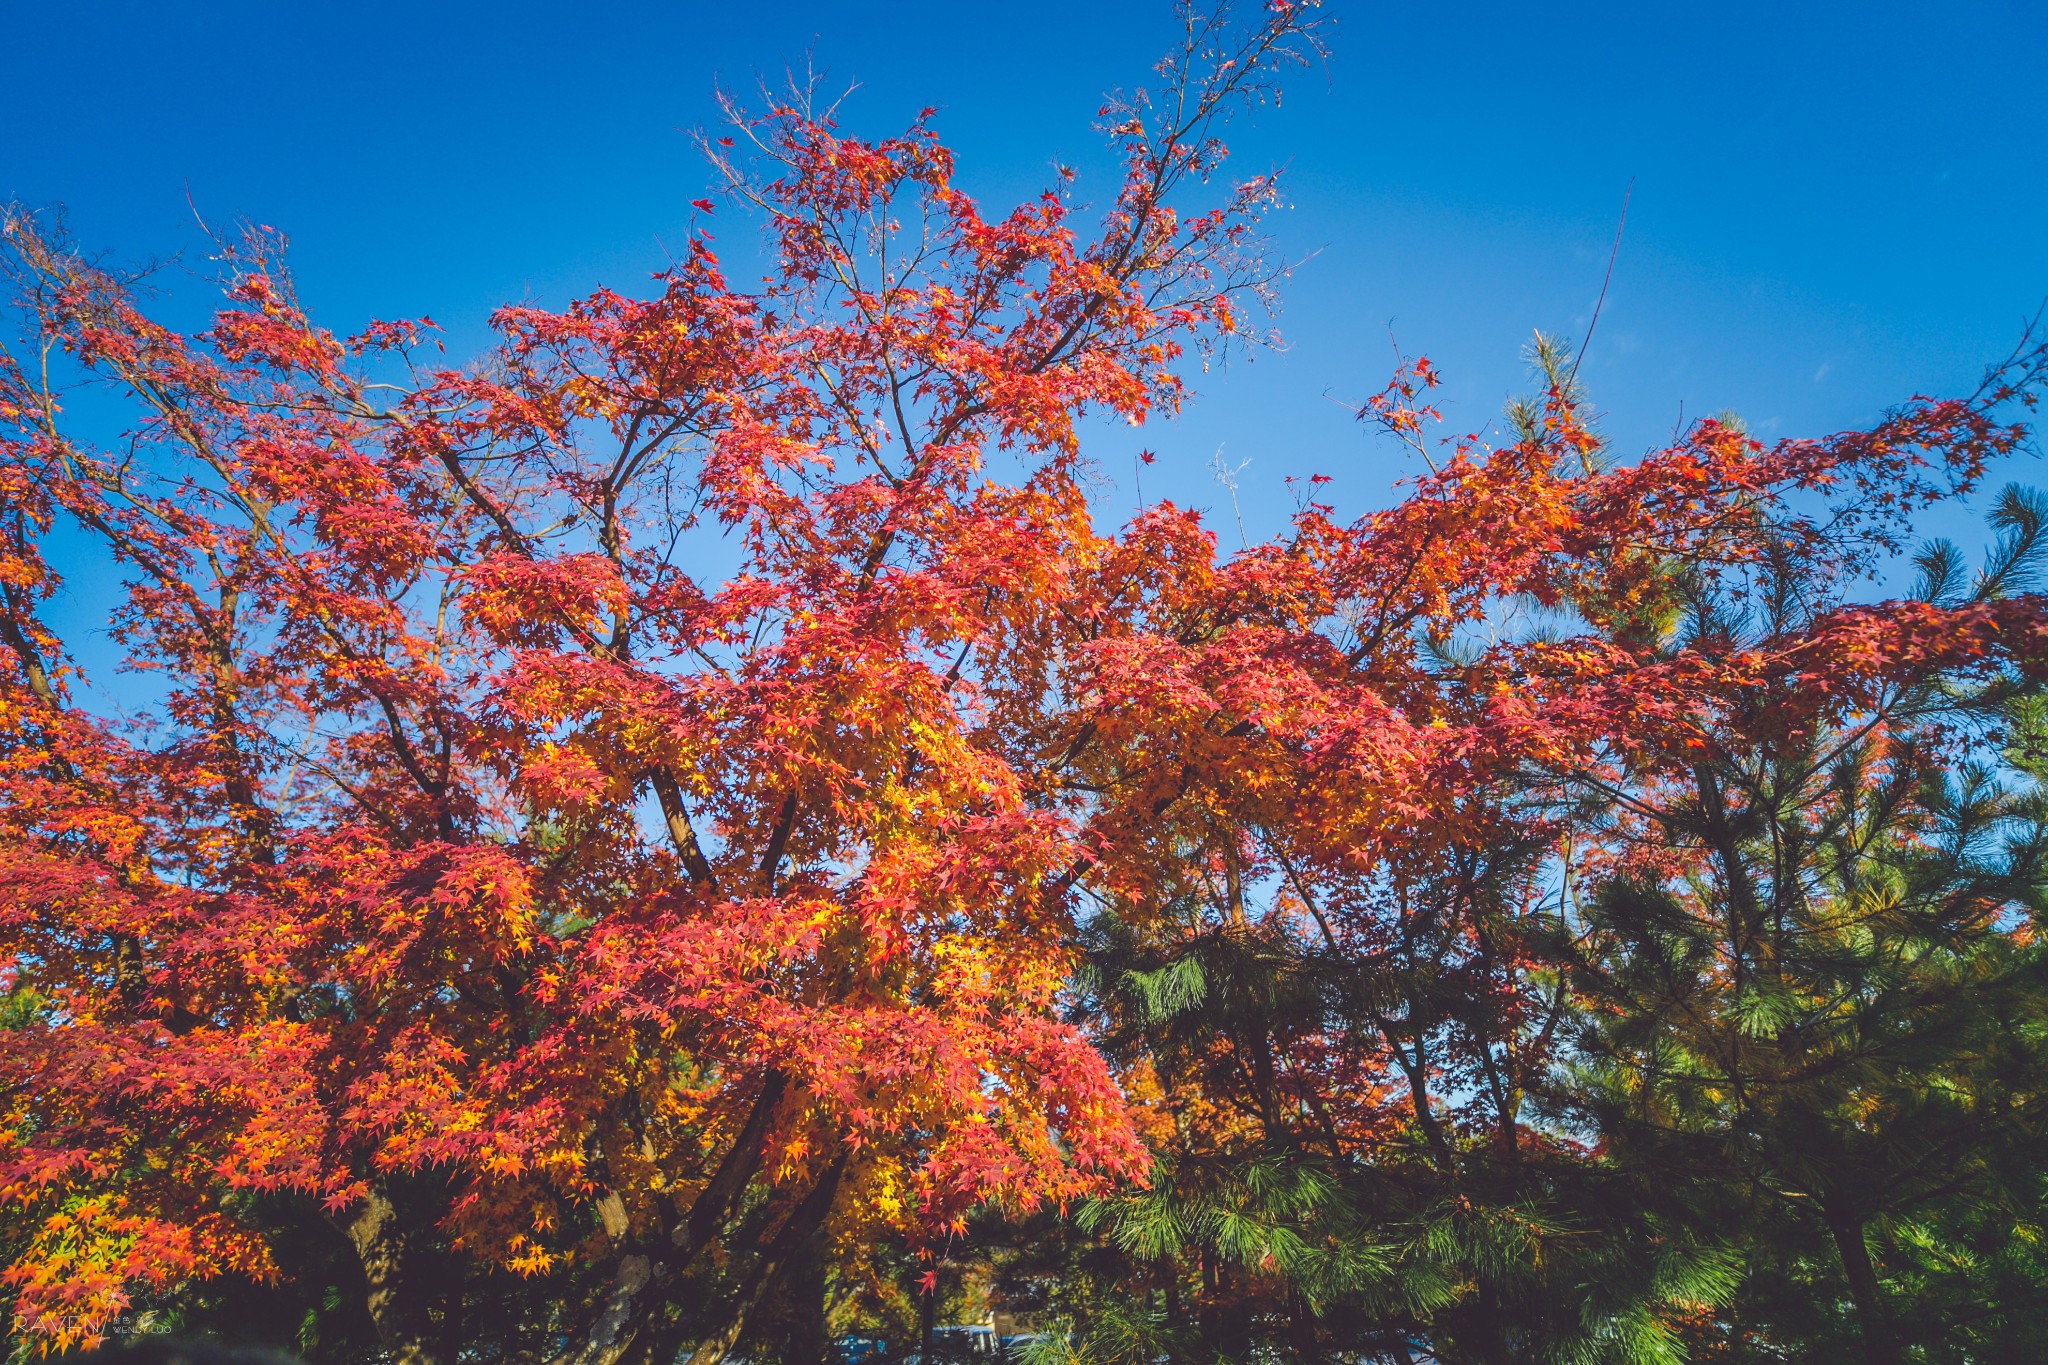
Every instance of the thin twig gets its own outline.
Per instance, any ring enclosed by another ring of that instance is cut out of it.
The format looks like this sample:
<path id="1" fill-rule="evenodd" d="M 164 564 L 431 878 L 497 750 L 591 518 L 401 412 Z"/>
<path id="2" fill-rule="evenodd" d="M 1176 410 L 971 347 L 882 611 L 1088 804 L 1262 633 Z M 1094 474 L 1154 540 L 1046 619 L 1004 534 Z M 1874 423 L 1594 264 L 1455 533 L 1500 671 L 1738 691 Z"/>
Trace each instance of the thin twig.
<path id="1" fill-rule="evenodd" d="M 1592 338 L 1609 286 L 1621 243 L 1634 179 L 1632 175 L 1625 189 L 1624 199 L 1601 290 L 1584 338 L 1577 349 L 1571 370 L 1568 374 L 1564 388 L 1568 396 L 1572 391 L 1577 371 Z"/>

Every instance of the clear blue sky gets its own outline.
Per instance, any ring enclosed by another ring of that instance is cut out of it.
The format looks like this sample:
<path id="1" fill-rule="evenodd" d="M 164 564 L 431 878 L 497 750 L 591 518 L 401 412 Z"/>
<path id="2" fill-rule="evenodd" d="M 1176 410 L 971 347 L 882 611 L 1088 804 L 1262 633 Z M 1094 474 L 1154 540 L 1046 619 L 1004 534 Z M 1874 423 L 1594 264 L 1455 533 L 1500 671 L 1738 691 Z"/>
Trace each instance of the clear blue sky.
<path id="1" fill-rule="evenodd" d="M 1284 473 L 1329 472 L 1350 507 L 1374 505 L 1406 468 L 1364 439 L 1335 402 L 1372 392 L 1389 366 L 1387 326 L 1446 370 L 1452 424 L 1476 429 L 1526 382 L 1517 351 L 1532 328 L 1583 333 L 1628 180 L 1635 190 L 1614 284 L 1583 372 L 1624 450 L 1652 442 L 1686 415 L 1736 409 L 1763 435 L 1821 432 L 1861 422 L 1909 393 L 1966 387 L 2048 293 L 2048 3 L 1385 4 L 1331 0 L 1337 27 L 1328 68 L 1300 74 L 1283 105 L 1234 138 L 1245 171 L 1284 165 L 1293 207 L 1274 223 L 1282 251 L 1304 257 L 1279 320 L 1292 349 L 1206 377 L 1189 415 L 1143 435 L 1163 458 L 1145 489 L 1224 509 L 1206 468 L 1218 444 L 1239 464 L 1253 536 L 1277 524 Z M 1038 0 L 1030 4 L 615 3 L 287 4 L 0 0 L 9 55 L 0 87 L 0 195 L 67 206 L 82 242 L 141 256 L 193 245 L 186 193 L 214 221 L 246 216 L 287 230 L 303 296 L 338 331 L 371 316 L 433 314 L 465 350 L 493 304 L 522 297 L 553 304 L 600 283 L 635 289 L 678 240 L 705 179 L 683 130 L 711 121 L 714 79 L 742 88 L 806 54 L 861 89 L 845 107 L 853 131 L 894 131 L 918 105 L 936 104 L 967 188 L 993 206 L 1037 188 L 1056 159 L 1080 164 L 1100 199 L 1113 183 L 1089 124 L 1101 90 L 1136 83 L 1173 35 L 1167 0 Z M 1129 441 L 1105 435 L 1102 466 L 1128 499 Z"/>

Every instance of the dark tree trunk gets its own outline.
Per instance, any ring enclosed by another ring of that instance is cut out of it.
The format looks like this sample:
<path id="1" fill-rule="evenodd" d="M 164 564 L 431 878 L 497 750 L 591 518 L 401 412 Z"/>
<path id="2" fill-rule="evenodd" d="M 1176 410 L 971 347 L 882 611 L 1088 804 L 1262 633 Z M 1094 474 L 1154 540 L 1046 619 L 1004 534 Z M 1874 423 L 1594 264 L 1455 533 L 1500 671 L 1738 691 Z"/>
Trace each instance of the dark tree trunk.
<path id="1" fill-rule="evenodd" d="M 1881 1290 L 1864 1236 L 1864 1220 L 1824 1209 L 1823 1214 L 1840 1256 L 1856 1310 L 1867 1365 L 1902 1365 L 1903 1354 L 1893 1331 L 1883 1302 Z"/>
<path id="2" fill-rule="evenodd" d="M 788 1341 L 783 1359 L 790 1365 L 829 1365 L 829 1330 L 827 1312 L 829 1245 L 822 1226 L 811 1235 L 792 1271 L 788 1282 L 791 1313 Z"/>
<path id="3" fill-rule="evenodd" d="M 598 1315 L 548 1365 L 667 1365 L 680 1348 L 682 1326 L 670 1310 L 670 1295 L 697 1256 L 717 1237 L 732 1209 L 757 1172 L 763 1159 L 763 1142 L 788 1083 L 784 1073 L 772 1070 L 765 1076 L 741 1130 L 686 1217 L 669 1235 L 672 1252 L 653 1244 L 618 1259 L 612 1291 Z M 614 1239 L 623 1239 L 627 1231 L 622 1207 L 599 1208 Z M 753 1305 L 747 1301 L 734 1310 L 741 1325 Z"/>
<path id="4" fill-rule="evenodd" d="M 1304 1365 L 1318 1365 L 1325 1359 L 1314 1312 L 1296 1287 L 1290 1286 L 1288 1293 L 1288 1328 L 1289 1342 L 1296 1359 Z"/>
<path id="5" fill-rule="evenodd" d="M 844 1152 L 833 1161 L 761 1253 L 739 1289 L 723 1323 L 702 1340 L 688 1359 L 688 1365 L 718 1365 L 742 1335 L 754 1310 L 772 1285 L 787 1278 L 791 1265 L 828 1219 L 847 1161 Z"/>
<path id="6" fill-rule="evenodd" d="M 762 1145 L 789 1080 L 785 1073 L 772 1069 L 765 1077 L 745 1124 L 703 1192 L 696 1198 L 683 1225 L 677 1228 L 672 1238 L 678 1252 L 676 1259 L 679 1271 L 687 1271 L 690 1261 L 707 1246 L 758 1169 L 763 1158 Z"/>
<path id="7" fill-rule="evenodd" d="M 654 1266 L 648 1256 L 635 1254 L 621 1257 L 617 1263 L 612 1289 L 595 1321 L 569 1347 L 552 1359 L 551 1365 L 616 1365 L 631 1352 L 650 1326 L 658 1295 L 647 1293 L 654 1279 Z"/>
<path id="8" fill-rule="evenodd" d="M 1168 1332 L 1167 1358 L 1174 1365 L 1180 1365 L 1184 1358 L 1182 1330 L 1184 1311 L 1181 1296 L 1179 1261 L 1170 1256 L 1163 1263 L 1164 1284 L 1163 1305 Z"/>
<path id="9" fill-rule="evenodd" d="M 352 1244 L 365 1278 L 367 1311 L 381 1343 L 396 1365 L 441 1365 L 438 1353 L 429 1345 L 426 1319 L 406 1281 L 405 1244 L 397 1208 L 386 1189 L 380 1183 L 344 1218 L 335 1218 L 334 1224 Z"/>

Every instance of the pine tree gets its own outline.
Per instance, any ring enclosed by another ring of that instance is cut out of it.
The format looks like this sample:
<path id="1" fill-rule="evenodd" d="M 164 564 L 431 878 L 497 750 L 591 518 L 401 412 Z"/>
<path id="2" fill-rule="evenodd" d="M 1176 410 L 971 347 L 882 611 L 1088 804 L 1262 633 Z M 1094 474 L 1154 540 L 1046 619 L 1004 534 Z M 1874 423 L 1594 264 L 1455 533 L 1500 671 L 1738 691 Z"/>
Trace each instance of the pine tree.
<path id="1" fill-rule="evenodd" d="M 1590 951 L 1577 981 L 1591 1003 L 1577 1025 L 1579 1103 L 1615 1160 L 1687 1189 L 1699 1226 L 1729 1228 L 1749 1272 L 1716 1337 L 1737 1358 L 1844 1358 L 1859 1351 L 1867 1361 L 2028 1359 L 2048 1349 L 2036 1306 L 2048 1290 L 2036 1248 L 2048 1154 L 2041 1127 L 2048 1062 L 2048 964 L 2033 936 L 2044 908 L 2045 803 L 2039 782 L 2042 698 L 2026 678 L 1982 665 L 1915 669 L 1816 717 L 1791 664 L 1694 713 L 1703 739 L 1684 756 L 1647 757 L 1629 774 L 1609 837 L 1615 861 L 1589 893 Z M 1686 610 L 1670 647 L 1769 657 L 1841 604 L 1811 561 L 1789 551 L 1762 567 L 1747 598 L 1679 574 Z M 1999 543 L 1969 588 L 1952 546 L 1922 553 L 1918 601 L 1948 609 L 1993 602 L 2025 586 L 2044 550 L 2042 501 L 2008 488 L 1992 513 Z"/>

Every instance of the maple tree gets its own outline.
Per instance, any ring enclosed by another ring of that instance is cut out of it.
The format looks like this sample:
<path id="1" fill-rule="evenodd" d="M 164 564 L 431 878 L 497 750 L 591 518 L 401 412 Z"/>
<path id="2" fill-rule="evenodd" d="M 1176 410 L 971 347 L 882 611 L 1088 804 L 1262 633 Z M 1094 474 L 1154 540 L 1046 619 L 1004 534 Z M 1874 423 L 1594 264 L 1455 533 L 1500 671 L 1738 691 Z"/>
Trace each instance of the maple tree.
<path id="1" fill-rule="evenodd" d="M 324 1218 L 352 1249 L 379 1345 L 403 1361 L 448 1360 L 481 1333 L 570 1362 L 721 1358 L 759 1305 L 835 1239 L 930 1235 L 975 1206 L 1071 1201 L 1145 1165 L 1117 1086 L 1081 1032 L 1052 1014 L 1069 969 L 1072 888 L 1094 857 L 1039 726 L 1096 542 L 1078 463 L 1077 421 L 1091 411 L 1138 421 L 1179 401 L 1182 349 L 1230 337 L 1266 274 L 1247 237 L 1273 187 L 1256 178 L 1183 212 L 1223 158 L 1217 131 L 1316 41 L 1309 7 L 1276 3 L 1242 27 L 1194 15 L 1157 92 L 1104 110 L 1127 174 L 1097 231 L 1076 230 L 1065 184 L 994 218 L 961 192 L 927 120 L 876 143 L 844 138 L 800 90 L 706 142 L 729 200 L 765 217 L 776 260 L 758 290 L 732 288 L 701 229 L 645 299 L 601 290 L 560 311 L 501 309 L 497 350 L 469 369 L 439 365 L 424 320 L 334 337 L 301 310 L 270 233 L 222 244 L 226 307 L 192 335 L 151 320 L 139 282 L 86 259 L 35 214 L 8 215 L 6 262 L 25 332 L 0 366 L 7 642 L 0 929 L 19 1016 L 5 1038 L 4 1192 L 16 1332 L 59 1348 L 95 1340 L 118 1315 L 217 1276 L 308 1291 L 282 1257 Z M 89 538 L 129 576 L 115 634 L 164 691 L 149 726 L 87 706 L 47 602 L 63 580 L 55 534 Z M 120 440 L 96 445 L 72 427 L 66 375 L 113 390 L 135 415 Z M 723 578 L 691 572 L 701 538 L 729 547 Z"/>
<path id="2" fill-rule="evenodd" d="M 2025 584 L 2041 517 L 2024 494 L 2002 503 L 2003 556 L 1971 591 L 1939 551 L 1914 601 L 1866 601 L 1925 506 L 1970 492 L 2023 438 L 2048 351 L 2026 343 L 1968 396 L 1910 401 L 1867 431 L 1765 444 L 1717 419 L 1627 462 L 1595 430 L 1568 351 L 1539 346 L 1543 393 L 1510 409 L 1506 438 L 1437 441 L 1421 359 L 1360 410 L 1424 467 L 1389 507 L 1351 518 L 1308 491 L 1284 534 L 1225 556 L 1196 511 L 1160 502 L 1109 529 L 1090 498 L 1083 423 L 1174 411 L 1188 350 L 1242 338 L 1274 273 L 1254 236 L 1272 181 L 1217 186 L 1223 125 L 1320 43 L 1313 6 L 1274 2 L 1249 20 L 1194 9 L 1156 88 L 1103 111 L 1126 173 L 1100 223 L 1079 225 L 1068 182 L 997 217 L 961 193 L 927 116 L 893 139 L 851 139 L 800 89 L 705 141 L 726 202 L 766 225 L 772 270 L 736 289 L 702 225 L 648 292 L 500 310 L 489 355 L 451 368 L 423 319 L 333 336 L 302 309 L 269 231 L 220 242 L 225 306 L 189 333 L 155 320 L 146 282 L 83 256 L 48 217 L 10 211 L 4 243 L 21 332 L 0 358 L 0 910 L 1 1246 L 18 1340 L 61 1351 L 158 1323 L 284 1341 L 319 1359 L 532 1356 L 565 1365 L 824 1357 L 829 1299 L 926 1320 L 966 1255 L 1069 1322 L 1040 1352 L 1150 1362 L 1428 1350 L 1441 1360 L 1652 1359 L 1856 1341 L 1877 1361 L 1945 1327 L 2009 1345 L 2024 1325 L 1960 1319 L 1954 1301 L 2040 1282 L 2008 1219 L 2048 1171 L 2027 1137 L 2042 1011 L 2033 787 L 2048 612 Z M 156 692 L 140 715 L 103 704 L 52 605 L 77 564 L 119 566 L 115 638 Z M 1799 1312 L 1743 1266 L 1768 1262 L 1804 1288 Z M 128 412 L 115 439 L 78 412 Z"/>

